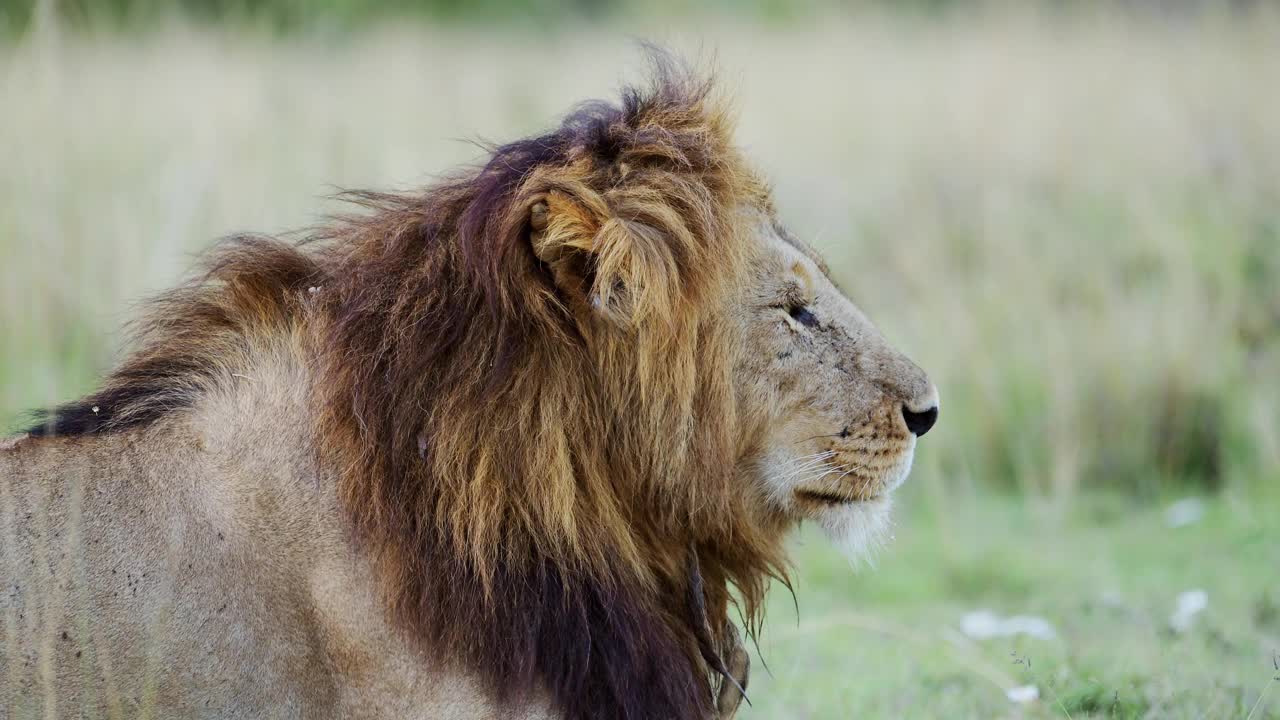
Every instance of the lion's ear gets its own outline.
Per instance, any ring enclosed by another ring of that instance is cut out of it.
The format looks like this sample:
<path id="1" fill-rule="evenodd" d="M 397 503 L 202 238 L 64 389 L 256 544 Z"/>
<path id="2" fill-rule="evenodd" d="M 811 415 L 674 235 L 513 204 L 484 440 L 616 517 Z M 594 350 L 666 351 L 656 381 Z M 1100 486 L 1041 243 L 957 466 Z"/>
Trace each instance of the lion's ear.
<path id="1" fill-rule="evenodd" d="M 637 307 L 633 298 L 635 267 L 626 243 L 613 236 L 616 225 L 602 203 L 591 203 L 559 191 L 551 191 L 534 199 L 529 208 L 530 243 L 533 253 L 549 270 L 559 292 L 575 310 L 596 315 L 620 324 L 636 320 Z"/>

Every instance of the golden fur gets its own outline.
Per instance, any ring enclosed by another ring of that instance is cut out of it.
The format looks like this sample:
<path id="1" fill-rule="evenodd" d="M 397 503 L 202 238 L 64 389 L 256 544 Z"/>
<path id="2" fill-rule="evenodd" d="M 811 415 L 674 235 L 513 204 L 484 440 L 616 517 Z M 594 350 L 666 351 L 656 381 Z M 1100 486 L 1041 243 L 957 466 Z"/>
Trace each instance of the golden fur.
<path id="1" fill-rule="evenodd" d="M 123 444 L 140 458 L 102 471 L 132 489 L 130 473 L 208 478 L 209 485 L 142 483 L 123 502 L 146 506 L 146 492 L 159 492 L 185 516 L 182 528 L 248 525 L 295 563 L 279 582 L 257 579 L 252 552 L 221 554 L 221 530 L 206 573 L 251 598 L 245 620 L 281 656 L 303 646 L 309 659 L 277 663 L 281 685 L 312 709 L 343 701 L 397 715 L 396 702 L 416 697 L 423 717 L 555 716 L 575 718 L 698 718 L 733 715 L 747 667 L 728 609 L 736 603 L 750 631 L 758 626 L 766 583 L 782 574 L 781 537 L 799 519 L 810 517 L 839 535 L 875 531 L 892 488 L 905 477 L 922 413 L 936 413 L 936 395 L 919 369 L 893 351 L 832 285 L 815 253 L 779 228 L 766 187 L 732 145 L 729 114 L 708 85 L 660 58 L 653 88 L 625 93 L 621 105 L 587 104 L 552 133 L 495 148 L 487 163 L 416 195 L 351 194 L 367 211 L 333 222 L 299 247 L 252 236 L 226 242 L 195 281 L 159 299 L 143 323 L 139 347 L 92 396 L 55 411 L 0 457 L 19 509 L 33 501 L 22 483 L 45 483 L 97 498 L 77 463 Z M 159 694 L 171 710 L 187 710 L 208 679 L 273 663 L 240 647 L 216 670 Z M 82 533 L 119 546 L 102 560 L 117 563 L 129 542 L 164 548 L 163 531 L 139 540 L 97 506 Z M 129 625 L 128 610 L 89 593 L 79 607 Z M 369 658 L 370 638 L 392 638 L 383 658 Z M 218 616 L 185 609 L 176 614 L 187 623 Z M 460 677 L 457 695 L 439 692 L 444 677 Z M 199 644 L 200 633 L 179 623 L 182 642 Z M 179 584 L 185 575 L 180 560 L 162 575 Z M 21 515 L 7 514 L 8 533 L 21 531 Z M 367 577 L 377 591 L 344 585 Z M 12 607 L 50 602 L 40 593 Z"/>

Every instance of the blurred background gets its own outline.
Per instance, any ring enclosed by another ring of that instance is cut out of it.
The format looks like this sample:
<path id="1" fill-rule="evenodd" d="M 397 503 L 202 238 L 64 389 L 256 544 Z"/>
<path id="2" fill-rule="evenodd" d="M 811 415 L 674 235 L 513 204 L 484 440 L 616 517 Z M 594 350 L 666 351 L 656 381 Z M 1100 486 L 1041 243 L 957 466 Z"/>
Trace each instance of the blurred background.
<path id="1" fill-rule="evenodd" d="M 825 253 L 844 287 L 890 339 L 930 372 L 942 392 L 941 423 L 920 445 L 913 478 L 900 494 L 896 537 L 871 566 L 853 568 L 808 531 L 795 538 L 794 596 L 777 587 L 753 674 L 746 718 L 949 717 L 1280 718 L 1280 167 L 1280 7 L 1262 2 L 855 0 L 543 0 L 0 0 L 0 432 L 18 429 L 25 411 L 85 393 L 117 357 L 132 303 L 180 279 L 196 251 L 232 231 L 297 229 L 342 208 L 325 196 L 340 188 L 416 188 L 457 163 L 478 159 L 473 139 L 505 140 L 551 126 L 576 101 L 614 95 L 644 67 L 635 40 L 648 38 L 715 65 L 740 108 L 739 140 L 773 181 L 783 218 Z"/>

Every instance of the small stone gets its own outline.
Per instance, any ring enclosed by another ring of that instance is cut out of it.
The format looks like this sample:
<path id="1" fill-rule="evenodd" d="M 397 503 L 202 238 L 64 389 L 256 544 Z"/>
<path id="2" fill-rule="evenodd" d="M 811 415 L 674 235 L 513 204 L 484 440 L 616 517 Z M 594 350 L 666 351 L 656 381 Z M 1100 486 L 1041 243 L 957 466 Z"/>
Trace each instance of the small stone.
<path id="1" fill-rule="evenodd" d="M 1000 638 L 1024 635 L 1046 640 L 1056 638 L 1056 632 L 1050 623 L 1042 617 L 1019 615 L 1008 617 L 1002 617 L 989 610 L 979 610 L 965 614 L 962 618 L 960 629 L 963 634 L 974 639 Z"/>
<path id="2" fill-rule="evenodd" d="M 1019 704 L 1025 704 L 1033 702 L 1039 699 L 1039 692 L 1037 687 L 1033 685 L 1025 685 L 1011 688 L 1006 691 L 1006 696 L 1011 702 Z"/>
<path id="3" fill-rule="evenodd" d="M 1199 498 L 1189 497 L 1173 503 L 1165 510 L 1165 523 L 1168 528 L 1179 528 L 1195 524 L 1201 520 L 1205 511 L 1203 502 Z"/>
<path id="4" fill-rule="evenodd" d="M 1176 607 L 1169 620 L 1170 627 L 1176 632 L 1184 633 L 1191 629 L 1195 622 L 1198 615 L 1206 609 L 1208 600 L 1207 592 L 1201 589 L 1193 589 L 1179 594 L 1176 601 Z"/>

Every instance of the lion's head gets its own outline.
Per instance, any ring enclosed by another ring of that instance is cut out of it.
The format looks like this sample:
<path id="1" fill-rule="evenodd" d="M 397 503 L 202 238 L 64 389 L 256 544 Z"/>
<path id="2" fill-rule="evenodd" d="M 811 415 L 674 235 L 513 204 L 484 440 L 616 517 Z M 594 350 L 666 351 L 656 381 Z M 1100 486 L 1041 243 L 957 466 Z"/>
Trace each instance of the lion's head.
<path id="1" fill-rule="evenodd" d="M 218 254 L 207 277 L 162 301 L 143 346 L 96 395 L 66 408 L 35 431 L 94 432 L 148 422 L 192 399 L 272 332 L 306 338 L 315 397 L 315 447 L 378 574 L 392 615 L 430 652 L 478 672 L 505 698 L 545 692 L 571 717 L 695 718 L 709 715 L 725 656 L 736 644 L 728 607 L 736 603 L 751 630 L 758 623 L 765 584 L 783 574 L 782 537 L 803 519 L 818 522 L 844 544 L 857 547 L 884 527 L 890 495 L 909 471 L 916 438 L 929 429 L 937 413 L 937 394 L 923 372 L 889 345 L 835 284 L 815 251 L 783 230 L 766 185 L 732 143 L 729 116 L 710 86 L 660 58 L 652 87 L 625 91 L 621 104 L 586 104 L 548 134 L 493 148 L 487 162 L 415 195 L 353 194 L 368 211 L 334 222 L 298 248 L 265 239 L 241 240 Z"/>
<path id="2" fill-rule="evenodd" d="M 330 272 L 326 432 L 356 524 L 376 548 L 390 597 L 410 627 L 461 653 L 507 688 L 546 684 L 574 716 L 594 716 L 604 706 L 634 709 L 637 717 L 697 716 L 704 708 L 713 655 L 689 620 L 690 567 L 701 575 L 714 645 L 724 646 L 731 584 L 749 623 L 757 621 L 764 585 L 782 566 L 780 539 L 797 522 L 810 518 L 853 547 L 883 527 L 891 492 L 908 474 L 916 437 L 928 430 L 937 412 L 937 394 L 923 372 L 891 347 L 834 284 L 816 252 L 781 228 L 767 187 L 732 144 L 729 118 L 708 85 L 662 63 L 652 89 L 626 91 L 621 105 L 585 105 L 551 133 L 495 148 L 486 164 L 417 197 L 362 196 L 374 211 L 327 233 L 341 250 Z"/>
<path id="3" fill-rule="evenodd" d="M 932 428 L 938 413 L 938 394 L 923 371 L 890 345 L 853 303 L 835 286 L 822 259 L 808 246 L 791 236 L 771 214 L 762 213 L 749 240 L 753 247 L 753 270 L 737 290 L 728 316 L 737 334 L 732 349 L 737 356 L 734 380 L 740 407 L 759 418 L 752 432 L 756 450 L 749 454 L 742 478 L 751 481 L 752 491 L 764 493 L 759 505 L 792 521 L 814 520 L 848 553 L 858 553 L 886 527 L 891 493 L 908 477 L 917 438 Z"/>

